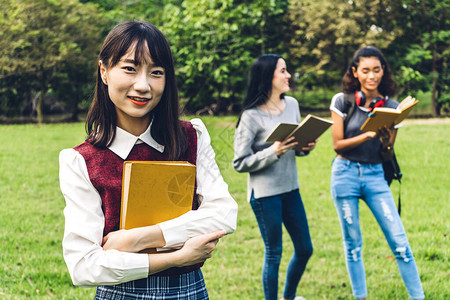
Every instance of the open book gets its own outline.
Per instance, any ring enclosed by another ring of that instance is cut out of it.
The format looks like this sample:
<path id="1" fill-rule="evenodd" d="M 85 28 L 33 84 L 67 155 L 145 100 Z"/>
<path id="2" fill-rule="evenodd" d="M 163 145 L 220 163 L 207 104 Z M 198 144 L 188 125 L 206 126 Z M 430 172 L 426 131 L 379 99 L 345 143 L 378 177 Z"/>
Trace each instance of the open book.
<path id="1" fill-rule="evenodd" d="M 412 109 L 419 102 L 414 98 L 408 95 L 404 100 L 400 102 L 397 108 L 377 107 L 374 109 L 360 129 L 362 131 L 372 131 L 376 132 L 379 128 L 384 126 L 391 127 L 392 125 L 396 125 L 403 121 L 409 114 Z"/>
<path id="2" fill-rule="evenodd" d="M 128 229 L 152 225 L 175 218 L 191 210 L 193 201 L 196 170 L 196 166 L 188 162 L 178 161 L 125 161 L 123 170 L 122 193 L 120 223 L 120 229 Z"/>
<path id="3" fill-rule="evenodd" d="M 292 136 L 295 136 L 295 140 L 299 143 L 294 150 L 300 151 L 310 143 L 314 141 L 328 129 L 333 123 L 332 121 L 308 114 L 303 120 L 300 124 L 290 123 L 279 123 L 268 136 L 265 141 L 268 142 L 282 141 Z"/>

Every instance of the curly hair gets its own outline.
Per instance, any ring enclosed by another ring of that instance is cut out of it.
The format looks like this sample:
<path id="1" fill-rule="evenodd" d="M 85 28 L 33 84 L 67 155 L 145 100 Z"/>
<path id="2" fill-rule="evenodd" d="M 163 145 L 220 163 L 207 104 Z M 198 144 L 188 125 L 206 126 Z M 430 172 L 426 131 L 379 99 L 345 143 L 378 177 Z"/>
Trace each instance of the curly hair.
<path id="1" fill-rule="evenodd" d="M 383 76 L 381 81 L 378 87 L 378 91 L 385 96 L 391 96 L 395 94 L 396 88 L 396 83 L 391 73 L 389 65 L 387 61 L 384 56 L 380 50 L 372 46 L 368 46 L 359 49 L 355 53 L 353 57 L 352 61 L 342 79 L 343 91 L 345 93 L 353 93 L 361 89 L 361 85 L 358 79 L 354 77 L 353 72 L 353 68 L 357 69 L 360 61 L 360 57 L 374 57 L 378 58 L 383 68 Z"/>

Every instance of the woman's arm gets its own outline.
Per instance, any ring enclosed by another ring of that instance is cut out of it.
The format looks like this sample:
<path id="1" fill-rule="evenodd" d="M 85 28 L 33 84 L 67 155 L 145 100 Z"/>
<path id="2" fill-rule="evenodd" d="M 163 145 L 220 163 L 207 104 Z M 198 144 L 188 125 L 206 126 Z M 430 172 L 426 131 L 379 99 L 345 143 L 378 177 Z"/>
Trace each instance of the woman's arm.
<path id="1" fill-rule="evenodd" d="M 365 132 L 357 136 L 350 138 L 344 139 L 344 121 L 342 117 L 334 111 L 331 111 L 333 124 L 332 127 L 333 147 L 336 152 L 340 152 L 352 149 L 369 140 L 373 138 L 378 137 L 383 145 L 383 149 L 389 145 L 393 145 L 396 137 L 397 129 L 393 128 L 381 128 L 376 132 Z"/>
<path id="2" fill-rule="evenodd" d="M 103 236 L 102 245 L 104 250 L 108 250 L 113 249 L 126 252 L 134 252 L 136 253 L 142 250 L 152 248 L 160 248 L 165 246 L 166 244 L 162 231 L 158 225 L 149 226 L 129 229 L 123 229 L 115 231 L 108 233 L 104 238 Z"/>
<path id="3" fill-rule="evenodd" d="M 102 202 L 99 194 L 90 181 L 86 165 L 82 156 L 76 151 L 72 149 L 65 149 L 60 154 L 60 187 L 65 199 L 66 205 L 64 209 L 65 223 L 65 228 L 63 242 L 63 255 L 74 285 L 83 286 L 94 286 L 104 284 L 115 284 L 147 277 L 149 270 L 149 259 L 147 254 L 131 253 L 122 252 L 114 250 L 104 251 L 102 247 L 103 232 L 105 221 L 101 206 Z"/>
<path id="4" fill-rule="evenodd" d="M 204 262 L 206 259 L 211 258 L 213 252 L 220 238 L 224 236 L 226 232 L 223 230 L 219 230 L 208 234 L 200 235 L 188 240 L 181 249 L 173 252 L 149 254 L 149 274 L 154 274 L 165 270 L 171 267 L 182 267 Z"/>
<path id="5" fill-rule="evenodd" d="M 187 241 L 182 249 L 172 252 L 148 254 L 144 253 L 131 253 L 147 248 L 162 247 L 165 243 L 163 235 L 159 226 L 152 226 L 128 230 L 121 230 L 113 232 L 102 238 L 104 225 L 104 217 L 101 207 L 101 198 L 90 182 L 84 159 L 73 149 L 62 150 L 60 157 L 60 185 L 66 201 L 66 206 L 64 210 L 65 220 L 65 229 L 63 241 L 63 254 L 74 285 L 83 286 L 93 286 L 105 284 L 116 284 L 142 278 L 175 266 L 184 266 L 202 262 L 209 258 L 219 239 L 226 233 L 222 229 L 206 235 L 201 235 Z M 146 243 L 141 241 L 147 237 Z"/>
<path id="6" fill-rule="evenodd" d="M 256 125 L 253 118 L 247 112 L 243 112 L 239 125 L 236 129 L 234 140 L 234 157 L 232 163 L 234 169 L 239 172 L 256 172 L 268 167 L 278 161 L 279 157 L 295 147 L 296 143 L 292 143 L 293 139 L 288 139 L 282 142 L 275 142 L 271 146 L 259 151 L 255 152 L 252 149 L 256 134 Z"/>
<path id="7" fill-rule="evenodd" d="M 196 236 L 186 241 L 183 247 L 179 250 L 165 252 L 165 251 L 148 254 L 149 264 L 149 274 L 154 274 L 173 267 L 180 267 L 187 266 L 203 262 L 212 256 L 212 252 L 221 237 L 227 233 L 223 230 L 218 230 L 213 232 Z M 104 243 L 103 250 L 116 250 L 126 252 L 137 252 L 147 248 L 152 244 L 150 240 L 147 245 L 142 239 L 149 240 L 154 235 L 163 237 L 162 233 L 159 226 L 150 226 L 126 230 L 113 231 L 103 238 Z M 152 232 L 153 228 L 157 228 L 158 234 Z"/>
<path id="8" fill-rule="evenodd" d="M 163 234 L 164 239 L 166 243 L 165 247 L 169 248 L 182 246 L 185 241 L 198 235 L 212 232 L 220 229 L 225 230 L 227 234 L 234 232 L 236 228 L 238 208 L 237 204 L 228 191 L 228 186 L 223 179 L 216 161 L 216 156 L 211 144 L 211 139 L 205 126 L 200 119 L 193 119 L 191 122 L 195 129 L 198 137 L 197 158 L 197 168 L 196 177 L 199 208 L 188 212 L 177 218 L 158 224 Z M 218 153 L 218 159 L 224 160 L 229 164 L 229 159 L 222 153 Z"/>
<path id="9" fill-rule="evenodd" d="M 333 146 L 335 151 L 338 152 L 346 151 L 352 149 L 369 140 L 377 136 L 375 132 L 366 132 L 352 138 L 344 139 L 344 121 L 343 117 L 338 114 L 334 111 L 332 111 L 331 116 L 333 123 L 332 128 Z"/>

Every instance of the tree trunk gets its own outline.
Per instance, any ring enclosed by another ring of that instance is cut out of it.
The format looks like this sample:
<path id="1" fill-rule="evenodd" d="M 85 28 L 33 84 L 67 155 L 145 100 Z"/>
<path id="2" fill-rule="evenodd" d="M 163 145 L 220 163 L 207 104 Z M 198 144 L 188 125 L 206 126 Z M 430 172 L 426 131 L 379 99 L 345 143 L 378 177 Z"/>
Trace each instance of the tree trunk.
<path id="1" fill-rule="evenodd" d="M 432 82 L 431 97 L 432 117 L 436 117 L 440 116 L 440 109 L 438 105 L 437 106 L 436 92 L 437 82 L 439 74 L 438 73 L 436 69 L 436 64 L 437 58 L 436 51 L 437 50 L 433 49 L 432 71 Z"/>
<path id="2" fill-rule="evenodd" d="M 43 120 L 42 107 L 44 93 L 41 89 L 41 93 L 39 98 L 38 99 L 36 110 L 37 114 L 37 121 L 38 125 L 41 125 Z"/>
<path id="3" fill-rule="evenodd" d="M 42 124 L 43 120 L 43 109 L 42 111 L 43 101 L 46 93 L 47 85 L 46 87 L 45 77 L 45 73 L 43 70 L 39 77 L 40 87 L 40 96 L 39 96 L 36 108 L 37 116 L 37 122 L 39 126 Z"/>
<path id="4" fill-rule="evenodd" d="M 80 96 L 79 98 L 81 87 L 78 85 L 77 84 L 75 91 L 76 89 L 75 95 L 75 99 L 73 100 L 72 107 L 72 112 L 71 121 L 75 122 L 78 121 L 78 117 L 79 111 L 78 106 L 79 100 Z"/>

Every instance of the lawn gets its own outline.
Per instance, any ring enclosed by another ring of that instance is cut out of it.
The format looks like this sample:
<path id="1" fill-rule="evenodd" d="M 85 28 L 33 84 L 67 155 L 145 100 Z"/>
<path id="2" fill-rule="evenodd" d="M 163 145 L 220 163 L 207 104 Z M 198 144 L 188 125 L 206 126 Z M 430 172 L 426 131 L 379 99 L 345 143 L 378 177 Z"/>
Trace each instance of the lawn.
<path id="1" fill-rule="evenodd" d="M 62 256 L 61 241 L 63 234 L 64 218 L 62 213 L 64 200 L 59 190 L 58 173 L 58 154 L 61 149 L 75 146 L 85 138 L 84 123 L 50 124 L 39 127 L 32 125 L 0 125 L 0 204 L 0 223 L 0 299 L 93 299 L 94 289 L 73 287 Z M 450 189 L 449 184 L 449 145 L 448 135 L 450 124 L 420 124 L 408 123 L 400 130 L 397 140 L 396 151 L 404 176 L 401 187 L 402 205 L 402 219 L 416 259 L 427 299 L 450 299 L 450 284 L 449 209 Z M 260 275 L 263 257 L 263 245 L 253 213 L 246 200 L 246 174 L 236 173 L 232 168 L 235 117 L 202 117 L 212 136 L 212 142 L 220 168 L 232 194 L 239 205 L 238 230 L 220 241 L 212 259 L 208 261 L 203 269 L 211 299 L 263 299 Z M 310 299 L 352 299 L 344 261 L 341 236 L 338 220 L 329 191 L 330 168 L 334 153 L 332 149 L 330 130 L 321 137 L 316 149 L 307 157 L 297 159 L 302 196 L 307 212 L 315 251 L 298 289 L 298 294 Z M 379 228 L 366 206 L 361 205 L 361 220 L 364 239 L 363 249 L 369 294 L 369 299 L 407 299 L 407 295 L 391 253 Z M 293 248 L 285 232 L 284 251 L 280 273 L 280 296 L 287 264 Z M 394 183 L 392 187 L 396 199 L 399 189 L 398 184 Z"/>

